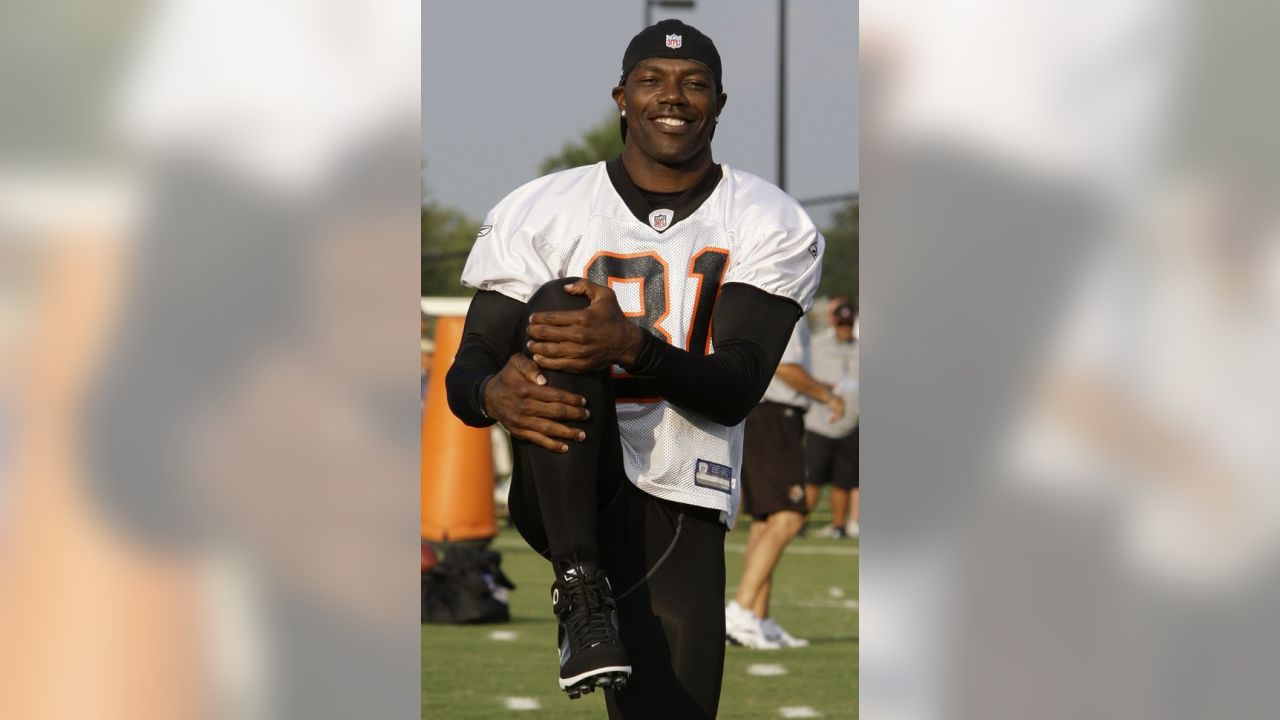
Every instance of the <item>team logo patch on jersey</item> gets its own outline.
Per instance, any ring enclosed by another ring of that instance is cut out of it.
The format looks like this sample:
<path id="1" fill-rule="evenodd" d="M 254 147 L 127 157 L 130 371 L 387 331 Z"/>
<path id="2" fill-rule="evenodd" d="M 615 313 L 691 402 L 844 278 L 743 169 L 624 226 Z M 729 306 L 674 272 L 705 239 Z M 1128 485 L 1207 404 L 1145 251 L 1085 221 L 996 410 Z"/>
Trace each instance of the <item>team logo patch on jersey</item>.
<path id="1" fill-rule="evenodd" d="M 650 225 L 656 230 L 661 232 L 669 227 L 673 215 L 673 211 L 666 209 L 659 209 L 650 213 L 649 220 Z"/>
<path id="2" fill-rule="evenodd" d="M 699 458 L 696 462 L 694 481 L 695 485 L 721 491 L 727 493 L 731 492 L 733 486 L 732 469 L 728 466 L 705 460 Z"/>
<path id="3" fill-rule="evenodd" d="M 477 239 L 485 237 L 492 230 L 492 225 L 481 225 L 477 235 Z"/>
<path id="4" fill-rule="evenodd" d="M 682 47 L 682 35 L 676 34 L 670 34 L 665 36 L 665 43 L 668 48 L 674 49 L 678 49 Z"/>

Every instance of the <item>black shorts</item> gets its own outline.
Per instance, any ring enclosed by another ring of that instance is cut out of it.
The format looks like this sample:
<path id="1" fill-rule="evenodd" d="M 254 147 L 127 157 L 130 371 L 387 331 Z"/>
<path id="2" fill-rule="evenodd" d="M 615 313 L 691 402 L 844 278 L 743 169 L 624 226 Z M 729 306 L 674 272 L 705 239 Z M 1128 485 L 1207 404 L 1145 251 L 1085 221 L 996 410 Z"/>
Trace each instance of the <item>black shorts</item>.
<path id="1" fill-rule="evenodd" d="M 857 427 L 852 433 L 842 438 L 830 438 L 810 431 L 806 433 L 806 457 L 808 472 L 807 484 L 822 485 L 829 483 L 838 488 L 849 490 L 859 487 L 858 457 L 859 441 Z"/>
<path id="2" fill-rule="evenodd" d="M 612 487 L 605 498 L 602 493 L 598 527 L 601 560 L 617 600 L 621 638 L 632 660 L 633 672 L 623 691 L 606 690 L 605 698 L 610 718 L 715 718 L 722 681 L 725 647 L 724 596 L 726 582 L 724 556 L 726 530 L 718 511 L 660 499 L 640 490 L 625 478 L 619 467 L 617 477 L 603 481 L 601 487 Z M 520 479 L 514 478 L 509 502 L 512 522 L 531 547 L 550 557 L 540 513 Z"/>
<path id="3" fill-rule="evenodd" d="M 779 511 L 792 511 L 807 514 L 805 498 L 804 409 L 771 402 L 761 402 L 749 415 L 745 423 L 742 480 L 742 512 L 760 520 Z"/>

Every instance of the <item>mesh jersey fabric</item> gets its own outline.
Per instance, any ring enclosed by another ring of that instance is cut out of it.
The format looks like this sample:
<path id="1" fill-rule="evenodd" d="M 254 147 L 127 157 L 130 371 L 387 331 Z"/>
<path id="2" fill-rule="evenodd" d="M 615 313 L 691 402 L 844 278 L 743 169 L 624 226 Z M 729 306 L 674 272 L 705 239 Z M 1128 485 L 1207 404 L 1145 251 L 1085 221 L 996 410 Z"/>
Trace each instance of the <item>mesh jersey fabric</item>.
<path id="1" fill-rule="evenodd" d="M 805 212 L 790 196 L 758 177 L 723 166 L 720 183 L 693 214 L 659 231 L 637 218 L 614 189 L 603 162 L 548 175 L 526 184 L 506 197 L 487 215 L 462 273 L 462 284 L 481 290 L 494 290 L 523 303 L 547 280 L 580 275 L 612 288 L 625 315 L 675 347 L 696 352 L 714 352 L 710 328 L 719 287 L 730 282 L 745 283 L 794 302 L 807 312 L 820 277 L 824 240 Z M 732 525 L 739 505 L 742 440 L 742 425 L 728 427 L 644 393 L 642 382 L 630 384 L 620 368 L 615 368 L 618 420 L 627 477 L 640 489 L 663 499 L 719 510 L 726 524 Z"/>

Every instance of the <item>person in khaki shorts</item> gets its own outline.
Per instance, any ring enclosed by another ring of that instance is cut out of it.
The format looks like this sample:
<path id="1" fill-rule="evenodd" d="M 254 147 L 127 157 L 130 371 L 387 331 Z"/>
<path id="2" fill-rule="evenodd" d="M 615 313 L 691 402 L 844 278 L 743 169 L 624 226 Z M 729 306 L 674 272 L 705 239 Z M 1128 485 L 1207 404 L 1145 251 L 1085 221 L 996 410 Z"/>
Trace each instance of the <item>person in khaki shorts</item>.
<path id="1" fill-rule="evenodd" d="M 844 399 L 810 375 L 808 322 L 802 319 L 796 325 L 777 370 L 761 401 L 746 419 L 742 478 L 743 492 L 743 513 L 753 517 L 744 559 L 744 571 L 735 597 L 726 608 L 726 635 L 730 642 L 755 649 L 805 646 L 809 642 L 792 636 L 769 615 L 772 575 L 787 544 L 803 526 L 808 509 L 805 496 L 804 418 L 807 407 L 815 400 L 833 416 L 844 415 Z"/>

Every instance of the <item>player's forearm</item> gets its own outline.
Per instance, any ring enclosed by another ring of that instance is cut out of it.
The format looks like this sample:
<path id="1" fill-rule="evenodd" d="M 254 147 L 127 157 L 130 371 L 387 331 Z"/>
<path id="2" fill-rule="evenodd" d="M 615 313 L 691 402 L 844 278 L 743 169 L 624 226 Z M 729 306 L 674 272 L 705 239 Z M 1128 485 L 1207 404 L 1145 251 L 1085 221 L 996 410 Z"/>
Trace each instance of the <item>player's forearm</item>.
<path id="1" fill-rule="evenodd" d="M 718 348 L 712 355 L 698 355 L 675 348 L 654 336 L 648 336 L 638 364 L 629 370 L 638 376 L 652 379 L 662 397 L 678 407 L 701 414 L 720 424 L 731 426 L 741 422 L 759 400 L 768 384 L 771 371 L 763 352 L 749 344 L 739 347 Z"/>
<path id="2" fill-rule="evenodd" d="M 635 364 L 627 368 L 632 374 L 651 379 L 664 399 L 679 407 L 701 414 L 720 424 L 731 426 L 741 422 L 762 397 L 777 366 L 795 323 L 799 308 L 792 302 L 748 286 L 726 285 L 717 306 L 713 325 L 715 351 L 707 356 L 678 349 L 647 333 Z"/>
<path id="3" fill-rule="evenodd" d="M 455 415 L 467 425 L 482 428 L 495 422 L 485 414 L 481 398 L 481 391 L 484 381 L 499 371 L 505 363 L 510 352 L 510 342 L 524 308 L 522 303 L 495 292 L 481 291 L 473 298 L 464 327 L 463 336 L 457 355 L 446 377 L 446 389 L 450 408 Z"/>

